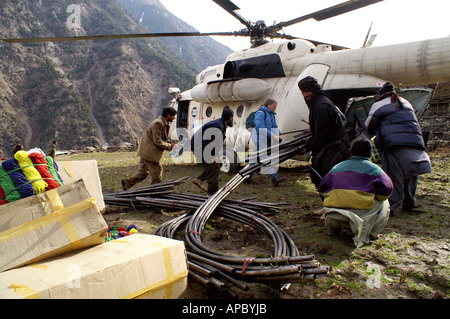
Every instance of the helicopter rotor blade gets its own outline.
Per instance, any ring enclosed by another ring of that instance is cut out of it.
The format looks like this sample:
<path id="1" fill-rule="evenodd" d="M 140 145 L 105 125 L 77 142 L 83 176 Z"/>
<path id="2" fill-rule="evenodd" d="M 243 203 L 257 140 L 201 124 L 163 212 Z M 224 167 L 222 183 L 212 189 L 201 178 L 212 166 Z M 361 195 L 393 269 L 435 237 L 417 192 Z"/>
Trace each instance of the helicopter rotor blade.
<path id="1" fill-rule="evenodd" d="M 154 33 L 132 34 L 110 35 L 77 36 L 59 37 L 51 37 L 29 38 L 11 38 L 1 39 L 1 41 L 8 43 L 29 43 L 52 42 L 75 41 L 98 40 L 124 39 L 137 38 L 145 38 L 168 37 L 180 37 L 203 36 L 249 36 L 246 32 L 239 31 L 235 32 L 214 32 L 210 33 L 190 32 L 162 33 Z"/>
<path id="2" fill-rule="evenodd" d="M 276 24 L 268 28 L 273 28 L 279 30 L 283 28 L 312 18 L 317 21 L 321 21 L 330 18 L 352 11 L 356 10 L 375 3 L 383 1 L 384 0 L 350 0 L 348 1 L 316 12 L 298 18 Z"/>
<path id="3" fill-rule="evenodd" d="M 362 48 L 366 47 L 371 31 L 373 25 L 373 21 L 370 26 L 366 36 L 362 47 L 364 47 Z"/>
<path id="4" fill-rule="evenodd" d="M 241 9 L 229 0 L 213 0 L 213 1 L 234 17 L 239 20 L 239 21 L 248 28 L 252 27 L 251 26 L 251 22 L 248 20 L 244 18 L 236 12 L 235 11 Z"/>

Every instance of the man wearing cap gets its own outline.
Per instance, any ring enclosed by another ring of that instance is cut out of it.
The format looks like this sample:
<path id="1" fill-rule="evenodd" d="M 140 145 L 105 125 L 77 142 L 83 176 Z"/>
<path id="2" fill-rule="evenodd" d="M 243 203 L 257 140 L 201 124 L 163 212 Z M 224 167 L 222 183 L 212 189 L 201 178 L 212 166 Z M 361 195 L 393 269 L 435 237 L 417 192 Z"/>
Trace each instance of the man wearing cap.
<path id="1" fill-rule="evenodd" d="M 415 196 L 418 178 L 419 175 L 431 172 L 431 165 L 430 160 L 425 151 L 425 145 L 421 130 L 414 110 L 412 106 L 406 99 L 399 97 L 391 83 L 386 82 L 378 93 L 378 97 L 371 108 L 367 119 L 365 125 L 369 134 L 376 135 L 375 144 L 378 149 L 381 153 L 381 162 L 383 170 L 388 174 L 392 181 L 394 186 L 394 190 L 389 200 L 391 207 L 391 216 L 395 211 L 402 203 L 402 210 L 409 211 L 417 207 L 417 202 Z"/>
<path id="2" fill-rule="evenodd" d="M 331 169 L 336 164 L 350 157 L 350 143 L 345 131 L 345 125 L 346 121 L 345 117 L 339 109 L 325 95 L 316 79 L 310 76 L 308 76 L 298 82 L 298 86 L 302 93 L 310 112 L 309 117 L 309 122 L 310 130 L 312 135 L 304 149 L 299 153 L 302 155 L 308 152 L 312 153 L 312 168 L 311 181 L 318 187 L 321 180 Z"/>

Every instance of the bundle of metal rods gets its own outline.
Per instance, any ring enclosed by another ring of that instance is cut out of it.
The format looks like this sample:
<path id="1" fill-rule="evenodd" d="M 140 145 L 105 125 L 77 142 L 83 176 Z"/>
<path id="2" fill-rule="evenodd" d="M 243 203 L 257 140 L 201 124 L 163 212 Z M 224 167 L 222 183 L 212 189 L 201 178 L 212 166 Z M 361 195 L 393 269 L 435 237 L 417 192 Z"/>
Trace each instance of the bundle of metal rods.
<path id="1" fill-rule="evenodd" d="M 105 203 L 138 207 L 150 206 L 171 209 L 186 210 L 187 213 L 163 223 L 154 231 L 155 235 L 171 238 L 175 238 L 177 232 L 184 228 L 184 240 L 187 250 L 190 277 L 207 286 L 213 286 L 228 293 L 235 298 L 239 295 L 230 289 L 230 285 L 246 291 L 250 288 L 246 283 L 255 282 L 283 284 L 282 289 L 287 289 L 291 283 L 306 280 L 314 280 L 317 274 L 329 273 L 330 267 L 322 267 L 313 255 L 300 255 L 297 248 L 286 232 L 274 223 L 265 214 L 279 210 L 276 204 L 266 203 L 255 203 L 248 200 L 235 201 L 226 198 L 236 187 L 258 169 L 270 167 L 274 163 L 280 163 L 294 156 L 305 146 L 310 134 L 305 133 L 293 139 L 257 153 L 250 157 L 255 163 L 248 165 L 232 178 L 213 195 L 209 197 L 197 195 L 170 192 L 170 188 L 184 179 L 173 182 L 168 182 L 163 185 L 158 184 L 145 190 L 129 191 L 105 195 Z M 213 215 L 251 226 L 272 240 L 274 247 L 271 257 L 262 258 L 237 256 L 224 254 L 205 245 L 202 241 L 202 233 L 208 221 Z M 268 153 L 272 155 L 266 157 L 260 156 Z"/>
<path id="2" fill-rule="evenodd" d="M 122 191 L 114 193 L 104 194 L 104 198 L 105 204 L 120 206 L 131 206 L 135 208 L 143 206 L 139 202 L 134 199 L 138 196 L 146 196 L 151 198 L 173 193 L 173 188 L 178 185 L 186 181 L 190 177 L 184 177 L 177 180 L 165 182 L 139 188 Z"/>
<path id="3" fill-rule="evenodd" d="M 280 283 L 288 285 L 292 282 L 308 279 L 315 279 L 316 274 L 323 274 L 329 271 L 329 267 L 322 267 L 313 255 L 301 256 L 294 243 L 285 232 L 262 214 L 256 214 L 250 210 L 244 209 L 235 210 L 231 207 L 220 207 L 221 202 L 242 182 L 252 173 L 263 167 L 269 167 L 274 163 L 280 163 L 297 154 L 306 144 L 311 134 L 305 133 L 289 141 L 275 146 L 261 151 L 252 156 L 258 162 L 245 167 L 217 192 L 201 205 L 189 219 L 182 219 L 186 223 L 184 240 L 189 248 L 188 255 L 190 262 L 206 268 L 210 270 L 215 269 L 235 279 L 248 282 Z M 203 244 L 201 239 L 202 231 L 213 213 L 250 225 L 270 238 L 274 244 L 273 257 L 268 258 L 244 257 L 226 255 L 210 248 Z M 207 277 L 196 272 L 195 277 L 207 283 Z M 211 284 L 217 285 L 217 277 Z M 272 154 L 264 159 L 263 154 Z M 227 281 L 222 275 L 221 282 Z M 227 285 L 218 285 L 219 288 Z"/>

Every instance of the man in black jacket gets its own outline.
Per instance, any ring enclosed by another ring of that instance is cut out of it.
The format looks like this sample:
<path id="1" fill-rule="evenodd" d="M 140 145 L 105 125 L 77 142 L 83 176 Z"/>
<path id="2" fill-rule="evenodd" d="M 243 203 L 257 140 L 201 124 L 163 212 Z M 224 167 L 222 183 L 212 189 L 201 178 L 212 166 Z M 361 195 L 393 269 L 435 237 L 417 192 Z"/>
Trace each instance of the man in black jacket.
<path id="1" fill-rule="evenodd" d="M 350 156 L 350 143 L 345 131 L 345 125 L 346 121 L 345 117 L 342 113 L 324 94 L 317 80 L 310 76 L 308 76 L 298 82 L 298 86 L 302 93 L 310 112 L 309 117 L 309 122 L 310 130 L 312 135 L 306 147 L 300 152 L 301 156 L 308 152 L 312 152 L 312 163 L 311 167 L 313 171 L 311 175 L 312 182 L 318 187 L 322 178 L 330 171 L 333 166 L 349 158 Z"/>
<path id="2" fill-rule="evenodd" d="M 229 109 L 224 109 L 221 118 L 211 121 L 203 125 L 193 136 L 191 140 L 191 150 L 196 158 L 197 162 L 202 164 L 203 168 L 203 172 L 195 179 L 193 181 L 194 184 L 211 195 L 215 193 L 218 189 L 218 178 L 220 174 L 219 157 L 220 150 L 221 150 L 225 139 L 226 127 L 233 127 L 233 120 L 234 112 Z M 207 189 L 201 184 L 206 180 L 208 184 L 208 188 Z"/>

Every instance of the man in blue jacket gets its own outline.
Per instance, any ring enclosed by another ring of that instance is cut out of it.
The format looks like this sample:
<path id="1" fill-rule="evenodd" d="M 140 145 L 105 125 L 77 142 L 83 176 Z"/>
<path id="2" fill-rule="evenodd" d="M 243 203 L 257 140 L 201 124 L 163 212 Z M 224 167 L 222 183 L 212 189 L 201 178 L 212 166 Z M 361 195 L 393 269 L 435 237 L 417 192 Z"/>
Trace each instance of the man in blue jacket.
<path id="1" fill-rule="evenodd" d="M 203 125 L 193 136 L 191 140 L 191 150 L 196 158 L 197 162 L 203 166 L 203 172 L 192 182 L 197 186 L 211 195 L 215 193 L 218 189 L 218 178 L 220 174 L 219 155 L 222 149 L 225 138 L 226 128 L 233 126 L 233 120 L 234 112 L 229 109 L 224 109 L 221 118 L 211 121 Z M 208 185 L 207 189 L 201 184 L 205 181 L 207 181 Z"/>
<path id="2" fill-rule="evenodd" d="M 376 135 L 375 144 L 378 149 L 381 153 L 381 161 L 383 170 L 388 174 L 392 181 L 394 186 L 394 190 L 389 200 L 391 208 L 391 216 L 402 203 L 402 210 L 409 211 L 417 207 L 417 202 L 415 196 L 418 178 L 418 175 L 432 172 L 429 158 L 425 151 L 425 146 L 421 130 L 414 110 L 410 103 L 405 99 L 399 97 L 391 83 L 386 82 L 378 93 L 379 96 L 371 108 L 367 119 L 365 125 L 369 134 Z"/>
<path id="3" fill-rule="evenodd" d="M 254 119 L 254 123 L 255 125 L 251 136 L 252 140 L 255 144 L 258 151 L 265 149 L 280 141 L 280 131 L 276 122 L 275 113 L 277 106 L 277 102 L 272 99 L 268 99 L 259 109 L 255 114 Z M 267 171 L 271 179 L 274 186 L 276 186 L 280 183 L 285 180 L 285 177 L 279 177 L 274 167 L 270 167 Z M 272 153 L 268 152 L 259 158 L 261 160 L 268 158 Z M 252 183 L 252 175 L 245 181 Z"/>

